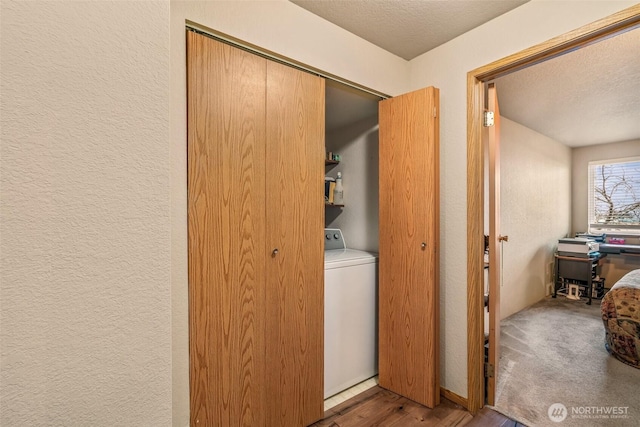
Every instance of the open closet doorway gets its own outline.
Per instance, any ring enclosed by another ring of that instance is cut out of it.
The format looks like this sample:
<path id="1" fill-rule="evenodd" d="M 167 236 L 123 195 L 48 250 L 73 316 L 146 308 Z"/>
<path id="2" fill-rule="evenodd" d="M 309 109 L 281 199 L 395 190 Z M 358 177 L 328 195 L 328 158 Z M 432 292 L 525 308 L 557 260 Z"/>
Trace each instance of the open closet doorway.
<path id="1" fill-rule="evenodd" d="M 327 80 L 325 94 L 325 231 L 329 239 L 337 233 L 342 239 L 325 241 L 324 334 L 324 407 L 326 411 L 343 402 L 352 396 L 376 385 L 378 370 L 378 340 L 377 309 L 378 281 L 377 277 L 379 245 L 378 240 L 378 149 L 378 104 L 380 97 L 332 80 Z M 341 201 L 336 201 L 335 187 L 338 176 L 343 185 Z"/>
<path id="2" fill-rule="evenodd" d="M 328 163 L 325 168 L 326 179 L 334 180 L 340 172 L 344 188 L 343 207 L 329 206 L 325 207 L 325 228 L 342 228 L 349 248 L 378 253 L 378 152 L 379 148 L 378 137 L 378 103 L 382 98 L 338 82 L 327 80 L 325 94 L 325 150 L 338 160 Z"/>
<path id="3" fill-rule="evenodd" d="M 483 195 L 485 171 L 484 167 L 485 155 L 482 143 L 482 134 L 485 105 L 484 99 L 485 84 L 515 71 L 523 69 L 634 28 L 640 20 L 640 9 L 631 8 L 527 50 L 479 68 L 469 73 L 468 84 L 468 239 L 468 332 L 469 411 L 475 412 L 484 405 L 485 397 L 490 395 L 489 391 L 485 394 L 485 375 L 493 376 L 493 387 L 495 387 L 497 370 L 484 370 L 491 367 L 485 364 L 485 332 L 483 327 L 484 293 L 484 260 L 482 256 L 484 245 L 483 232 L 485 224 Z M 497 233 L 488 239 L 498 241 L 499 234 Z"/>

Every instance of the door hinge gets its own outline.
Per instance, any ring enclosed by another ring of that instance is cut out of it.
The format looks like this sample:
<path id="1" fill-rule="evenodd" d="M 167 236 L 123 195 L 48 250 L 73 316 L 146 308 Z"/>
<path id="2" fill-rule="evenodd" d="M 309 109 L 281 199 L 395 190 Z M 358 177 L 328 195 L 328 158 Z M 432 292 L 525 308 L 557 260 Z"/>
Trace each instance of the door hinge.
<path id="1" fill-rule="evenodd" d="M 436 118 L 437 118 L 437 110 L 435 106 L 433 109 L 433 117 Z"/>
<path id="2" fill-rule="evenodd" d="M 485 111 L 484 114 L 484 119 L 483 126 L 486 127 L 490 127 L 494 125 L 494 112 L 492 111 Z"/>
<path id="3" fill-rule="evenodd" d="M 493 364 L 485 363 L 485 377 L 489 378 L 493 378 L 495 374 L 494 367 L 494 365 Z"/>

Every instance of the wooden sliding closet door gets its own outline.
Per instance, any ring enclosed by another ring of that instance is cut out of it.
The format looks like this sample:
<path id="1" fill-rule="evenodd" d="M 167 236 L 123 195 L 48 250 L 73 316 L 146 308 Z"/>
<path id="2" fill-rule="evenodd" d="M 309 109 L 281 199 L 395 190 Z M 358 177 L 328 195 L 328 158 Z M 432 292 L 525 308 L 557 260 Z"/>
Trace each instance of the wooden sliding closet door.
<path id="1" fill-rule="evenodd" d="M 325 82 L 322 78 L 270 61 L 267 66 L 267 201 L 267 239 L 271 256 L 267 264 L 269 288 L 267 295 L 267 344 L 271 350 L 267 354 L 269 385 L 269 418 L 272 426 L 305 426 L 323 417 L 323 376 L 324 238 L 324 152 Z"/>
<path id="2" fill-rule="evenodd" d="M 188 215 L 191 426 L 305 426 L 323 417 L 323 310 L 324 79 L 284 66 L 195 33 L 187 32 L 188 101 Z"/>
<path id="3" fill-rule="evenodd" d="M 265 349 L 264 335 L 266 298 L 265 279 L 266 246 L 265 239 L 265 124 L 266 60 L 192 32 L 188 32 L 188 216 L 191 422 L 192 426 L 266 426 Z"/>
<path id="4" fill-rule="evenodd" d="M 439 402 L 439 201 L 439 90 L 431 87 L 379 102 L 379 143 L 380 147 L 379 188 L 380 205 L 379 232 L 379 380 L 381 386 L 429 407 L 435 407 Z"/>

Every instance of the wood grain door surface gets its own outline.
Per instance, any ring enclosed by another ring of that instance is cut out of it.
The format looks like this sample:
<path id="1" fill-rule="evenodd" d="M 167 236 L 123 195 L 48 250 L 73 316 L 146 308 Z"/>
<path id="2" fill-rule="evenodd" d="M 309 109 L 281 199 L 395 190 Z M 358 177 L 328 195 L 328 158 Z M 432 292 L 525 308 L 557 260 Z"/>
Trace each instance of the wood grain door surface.
<path id="1" fill-rule="evenodd" d="M 264 213 L 265 195 L 265 84 L 266 60 L 188 31 L 188 216 L 191 425 L 264 425 L 265 404 L 265 387 L 264 339 L 266 297 L 265 286 L 265 235 L 266 221 Z"/>
<path id="2" fill-rule="evenodd" d="M 429 407 L 439 404 L 439 164 L 439 90 L 431 87 L 381 101 L 379 105 L 380 182 L 379 271 L 379 381 L 381 386 Z"/>
<path id="3" fill-rule="evenodd" d="M 323 392 L 324 370 L 323 358 L 324 310 L 324 142 L 325 88 L 323 79 L 278 63 L 267 61 L 267 213 L 267 240 L 269 244 L 270 256 L 267 266 L 269 289 L 268 293 L 266 338 L 269 349 L 266 360 L 269 372 L 268 399 L 271 425 L 284 426 L 306 426 L 323 417 Z"/>
<path id="4" fill-rule="evenodd" d="M 323 209 L 323 195 L 324 80 L 280 65 L 198 34 L 187 32 L 188 114 L 188 220 L 191 426 L 304 426 L 322 417 L 323 367 L 323 255 L 322 251 Z"/>
<path id="5" fill-rule="evenodd" d="M 490 83 L 488 87 L 488 109 L 494 113 L 494 125 L 487 128 L 487 139 L 489 159 L 489 274 L 489 337 L 488 364 L 493 367 L 493 375 L 487 378 L 487 402 L 490 406 L 495 404 L 495 398 L 499 357 L 500 318 L 501 258 L 500 227 L 500 116 L 496 84 Z"/>

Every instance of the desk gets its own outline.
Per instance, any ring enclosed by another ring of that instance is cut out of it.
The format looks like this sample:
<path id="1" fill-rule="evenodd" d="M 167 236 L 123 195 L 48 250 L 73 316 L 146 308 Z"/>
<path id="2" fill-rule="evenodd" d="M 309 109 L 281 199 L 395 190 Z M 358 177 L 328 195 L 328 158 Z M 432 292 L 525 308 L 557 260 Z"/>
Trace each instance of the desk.
<path id="1" fill-rule="evenodd" d="M 619 254 L 636 256 L 640 256 L 640 245 L 623 244 L 619 244 L 599 243 L 599 250 L 601 253 L 614 254 Z"/>
<path id="2" fill-rule="evenodd" d="M 592 303 L 594 278 L 598 275 L 602 261 L 606 256 L 606 254 L 601 254 L 595 257 L 585 258 L 562 256 L 555 254 L 555 277 L 553 298 L 555 298 L 559 289 L 566 287 L 570 284 L 575 284 L 586 288 L 588 299 L 587 305 Z M 597 284 L 604 288 L 604 278 Z"/>

